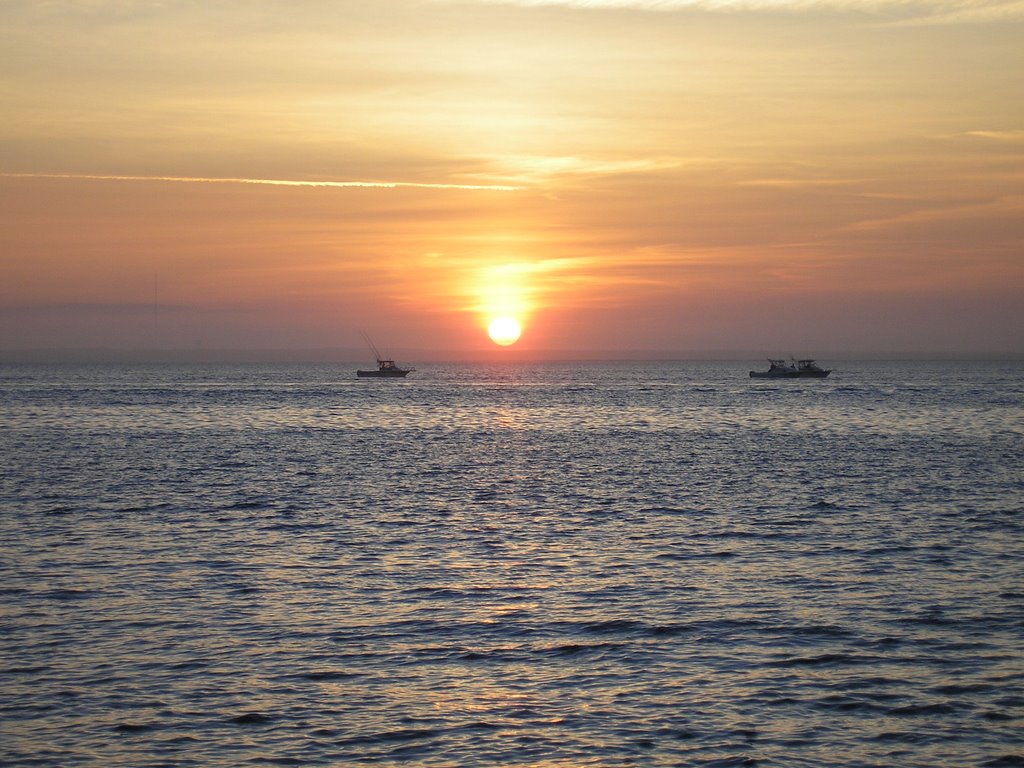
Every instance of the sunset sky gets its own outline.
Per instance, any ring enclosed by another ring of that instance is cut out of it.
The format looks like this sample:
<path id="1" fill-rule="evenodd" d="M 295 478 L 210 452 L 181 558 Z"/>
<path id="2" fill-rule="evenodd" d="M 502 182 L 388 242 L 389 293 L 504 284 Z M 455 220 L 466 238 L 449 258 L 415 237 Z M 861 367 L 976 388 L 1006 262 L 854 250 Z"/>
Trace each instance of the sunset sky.
<path id="1" fill-rule="evenodd" d="M 497 351 L 485 328 L 499 314 L 521 322 L 518 353 L 748 350 L 767 355 L 846 353 L 1024 353 L 1024 2 L 985 0 L 226 0 L 8 0 L 0 3 L 0 351 L 30 348 L 287 349 L 360 348 L 360 329 L 405 355 Z"/>

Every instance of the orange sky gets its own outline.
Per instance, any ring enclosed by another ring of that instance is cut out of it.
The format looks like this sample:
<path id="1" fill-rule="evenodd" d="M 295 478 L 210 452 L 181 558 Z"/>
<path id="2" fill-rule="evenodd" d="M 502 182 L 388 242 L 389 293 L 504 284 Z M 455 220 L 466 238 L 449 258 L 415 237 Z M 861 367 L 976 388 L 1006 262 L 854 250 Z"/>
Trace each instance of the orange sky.
<path id="1" fill-rule="evenodd" d="M 496 312 L 514 313 L 524 326 L 518 353 L 739 350 L 768 353 L 1024 353 L 1024 5 L 982 0 L 748 0 L 331 0 L 207 2 L 15 1 L 0 6 L 3 119 L 0 125 L 0 348 L 360 348 L 360 328 L 396 351 L 440 350 L 467 355 L 494 348 L 484 330 Z"/>

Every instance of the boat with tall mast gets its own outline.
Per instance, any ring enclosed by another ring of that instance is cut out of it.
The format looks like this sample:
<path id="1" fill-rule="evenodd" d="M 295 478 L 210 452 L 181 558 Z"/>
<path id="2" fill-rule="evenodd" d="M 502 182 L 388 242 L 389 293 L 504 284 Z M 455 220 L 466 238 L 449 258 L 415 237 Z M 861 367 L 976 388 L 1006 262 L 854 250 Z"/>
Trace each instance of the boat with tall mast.
<path id="1" fill-rule="evenodd" d="M 381 354 L 376 346 L 365 332 L 360 332 L 363 338 L 376 358 L 377 370 L 357 370 L 357 377 L 362 378 L 403 378 L 416 369 L 413 368 L 403 368 L 398 366 L 394 360 Z"/>

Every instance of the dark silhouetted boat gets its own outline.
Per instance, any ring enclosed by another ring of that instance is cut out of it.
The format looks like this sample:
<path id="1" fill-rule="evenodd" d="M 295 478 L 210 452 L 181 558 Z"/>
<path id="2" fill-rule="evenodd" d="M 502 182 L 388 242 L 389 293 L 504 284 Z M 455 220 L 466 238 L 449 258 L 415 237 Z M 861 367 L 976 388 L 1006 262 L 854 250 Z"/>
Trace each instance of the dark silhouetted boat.
<path id="1" fill-rule="evenodd" d="M 403 368 L 398 366 L 393 359 L 383 357 L 365 332 L 361 334 L 375 356 L 377 364 L 377 370 L 357 370 L 357 377 L 364 378 L 403 378 L 416 369 L 413 368 Z"/>
<path id="2" fill-rule="evenodd" d="M 770 366 L 767 371 L 749 371 L 750 378 L 825 378 L 831 373 L 831 369 L 823 369 L 817 365 L 814 359 L 806 359 L 789 362 L 779 359 L 769 359 Z"/>
<path id="3" fill-rule="evenodd" d="M 380 377 L 384 378 L 405 377 L 415 369 L 398 367 L 394 361 L 389 359 L 383 359 L 377 358 L 378 369 L 374 370 L 357 370 L 357 377 Z"/>

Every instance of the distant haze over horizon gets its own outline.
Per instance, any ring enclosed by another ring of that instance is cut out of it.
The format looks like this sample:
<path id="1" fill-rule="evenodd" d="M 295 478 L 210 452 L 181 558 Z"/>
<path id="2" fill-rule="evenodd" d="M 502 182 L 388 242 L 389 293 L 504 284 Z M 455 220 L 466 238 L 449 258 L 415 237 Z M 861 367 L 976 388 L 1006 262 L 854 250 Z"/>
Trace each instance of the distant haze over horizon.
<path id="1" fill-rule="evenodd" d="M 800 359 L 813 358 L 826 365 L 844 362 L 901 361 L 965 361 L 1024 362 L 1024 353 L 983 354 L 930 352 L 914 353 L 886 351 L 804 353 L 794 354 L 778 352 L 765 353 L 737 350 L 552 350 L 541 353 L 522 350 L 495 350 L 480 348 L 473 350 L 424 350 L 419 352 L 400 350 L 390 353 L 400 364 L 426 365 L 435 364 L 484 364 L 488 365 L 546 363 L 634 363 L 709 362 L 766 364 L 768 358 Z M 315 364 L 373 367 L 373 356 L 347 349 L 241 349 L 179 350 L 81 349 L 28 349 L 0 351 L 0 365 L 21 364 L 116 364 L 147 363 L 214 364 Z"/>
<path id="2" fill-rule="evenodd" d="M 0 65 L 4 73 L 5 120 L 0 125 L 0 361 L 48 354 L 70 358 L 271 353 L 297 359 L 313 350 L 365 350 L 359 331 L 412 362 L 436 350 L 455 358 L 499 360 L 718 354 L 770 356 L 1000 357 L 1024 354 L 1024 5 L 1000 0 L 418 0 L 232 0 L 216 3 L 15 0 L 0 6 Z M 496 349 L 486 330 L 498 318 L 523 326 L 508 350 Z"/>

